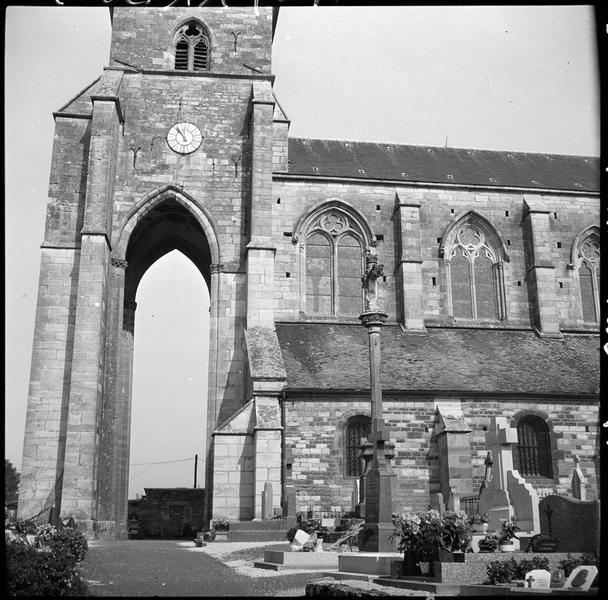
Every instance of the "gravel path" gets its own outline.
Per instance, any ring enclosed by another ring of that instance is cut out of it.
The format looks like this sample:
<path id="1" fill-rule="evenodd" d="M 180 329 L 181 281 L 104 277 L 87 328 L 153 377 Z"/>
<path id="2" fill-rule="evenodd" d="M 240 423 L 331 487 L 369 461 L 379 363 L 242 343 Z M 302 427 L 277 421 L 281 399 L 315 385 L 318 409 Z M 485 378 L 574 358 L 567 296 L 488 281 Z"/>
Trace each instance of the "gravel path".
<path id="1" fill-rule="evenodd" d="M 244 597 L 267 596 L 281 596 L 304 597 L 305 582 L 322 577 L 320 572 L 286 571 L 279 572 L 253 568 L 251 560 L 240 559 L 230 560 L 230 556 L 237 552 L 249 549 L 259 549 L 259 556 L 263 556 L 263 547 L 278 546 L 272 543 L 211 543 L 202 548 L 197 548 L 193 543 L 175 540 L 126 540 L 107 542 L 94 541 L 89 544 L 89 550 L 83 564 L 83 578 L 88 584 L 90 593 L 95 596 L 126 596 L 130 597 L 165 596 L 237 596 Z"/>

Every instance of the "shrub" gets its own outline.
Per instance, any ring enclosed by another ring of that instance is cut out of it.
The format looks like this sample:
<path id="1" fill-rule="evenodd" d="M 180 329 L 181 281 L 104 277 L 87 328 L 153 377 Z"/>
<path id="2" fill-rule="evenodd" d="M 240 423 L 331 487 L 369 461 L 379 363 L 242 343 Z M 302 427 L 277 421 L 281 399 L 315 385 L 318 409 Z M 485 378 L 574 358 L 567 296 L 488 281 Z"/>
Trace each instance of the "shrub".
<path id="1" fill-rule="evenodd" d="M 41 535 L 49 537 L 45 541 L 51 549 L 47 552 L 40 551 L 20 538 L 6 542 L 6 590 L 10 596 L 30 596 L 34 595 L 57 596 L 80 596 L 87 595 L 86 584 L 81 580 L 79 562 L 86 552 L 86 539 L 82 545 L 81 537 L 85 539 L 80 532 L 73 530 L 66 530 L 66 532 L 53 532 L 46 528 Z"/>
<path id="2" fill-rule="evenodd" d="M 494 585 L 500 583 L 508 583 L 517 578 L 516 574 L 518 570 L 516 561 L 512 558 L 504 561 L 491 561 L 486 568 L 490 584 Z"/>
<path id="3" fill-rule="evenodd" d="M 531 560 L 527 559 L 523 559 L 518 563 L 517 567 L 517 571 L 515 579 L 524 579 L 526 574 L 530 571 L 536 569 L 541 569 L 549 571 L 549 561 L 547 557 L 535 556 Z"/>
<path id="4" fill-rule="evenodd" d="M 213 529 L 217 532 L 224 531 L 228 531 L 229 529 L 229 522 L 227 519 L 220 517 L 221 518 L 213 519 Z"/>
<path id="5" fill-rule="evenodd" d="M 536 556 L 531 559 L 524 559 L 517 561 L 513 558 L 503 561 L 491 561 L 486 567 L 489 580 L 490 583 L 494 585 L 498 583 L 509 583 L 517 579 L 523 580 L 528 572 L 534 569 L 540 569 L 549 570 L 549 558 Z"/>
<path id="6" fill-rule="evenodd" d="M 499 537 L 495 534 L 491 533 L 486 535 L 485 537 L 478 542 L 479 550 L 483 552 L 493 552 L 497 550 L 499 543 Z"/>
<path id="7" fill-rule="evenodd" d="M 558 562 L 558 567 L 564 570 L 565 577 L 567 578 L 576 567 L 582 565 L 593 565 L 599 568 L 599 562 L 596 557 L 592 554 L 587 553 L 582 555 L 581 557 L 573 557 L 569 552 L 566 558 Z"/>

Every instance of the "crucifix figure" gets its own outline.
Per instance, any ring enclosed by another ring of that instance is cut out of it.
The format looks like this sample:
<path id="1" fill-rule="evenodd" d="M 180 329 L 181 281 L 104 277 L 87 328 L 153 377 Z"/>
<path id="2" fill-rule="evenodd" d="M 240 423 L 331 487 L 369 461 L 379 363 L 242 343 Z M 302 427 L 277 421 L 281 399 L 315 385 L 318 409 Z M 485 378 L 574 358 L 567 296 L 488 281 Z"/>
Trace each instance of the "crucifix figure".
<path id="1" fill-rule="evenodd" d="M 365 295 L 365 308 L 366 312 L 373 311 L 378 309 L 377 302 L 377 279 L 383 275 L 383 265 L 377 263 L 377 256 L 368 250 L 366 254 L 366 269 L 362 279 L 362 285 Z"/>

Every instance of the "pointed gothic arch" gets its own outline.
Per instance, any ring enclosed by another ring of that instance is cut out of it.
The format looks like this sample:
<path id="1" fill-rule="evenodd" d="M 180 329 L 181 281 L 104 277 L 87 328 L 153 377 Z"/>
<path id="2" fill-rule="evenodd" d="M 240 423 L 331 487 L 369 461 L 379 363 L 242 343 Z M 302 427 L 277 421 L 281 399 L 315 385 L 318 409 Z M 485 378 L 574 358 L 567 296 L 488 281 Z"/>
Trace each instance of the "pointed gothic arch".
<path id="1" fill-rule="evenodd" d="M 299 249 L 300 297 L 300 311 L 307 316 L 337 318 L 341 317 L 348 318 L 358 317 L 363 309 L 363 293 L 361 285 L 366 250 L 377 243 L 367 220 L 356 208 L 346 202 L 338 199 L 329 199 L 317 204 L 299 219 L 293 232 L 292 239 Z"/>
<path id="2" fill-rule="evenodd" d="M 189 19 L 180 23 L 175 29 L 172 40 L 172 49 L 174 61 L 173 69 L 180 71 L 188 71 L 192 72 L 203 71 L 208 71 L 210 67 L 211 57 L 211 37 L 209 29 L 203 22 L 198 19 Z"/>
<path id="3" fill-rule="evenodd" d="M 439 244 L 439 257 L 443 259 L 446 278 L 448 311 L 454 318 L 481 321 L 501 321 L 507 319 L 504 279 L 504 263 L 509 261 L 509 256 L 500 235 L 488 219 L 476 211 L 470 210 L 456 216 L 446 228 Z"/>
<path id="4" fill-rule="evenodd" d="M 193 262 L 205 280 L 209 289 L 210 308 L 208 393 L 207 398 L 207 454 L 211 443 L 211 432 L 216 425 L 218 397 L 216 370 L 213 357 L 217 355 L 219 329 L 218 325 L 222 266 L 218 240 L 214 223 L 203 206 L 189 193 L 174 185 L 168 185 L 142 198 L 122 220 L 118 228 L 111 258 L 109 285 L 111 292 L 108 303 L 108 345 L 106 370 L 109 382 L 104 393 L 102 417 L 105 434 L 100 441 L 100 479 L 113 482 L 100 492 L 99 518 L 119 522 L 126 528 L 130 435 L 135 313 L 137 306 L 135 299 L 138 286 L 144 274 L 160 258 L 176 248 Z"/>
<path id="5" fill-rule="evenodd" d="M 599 323 L 600 307 L 600 238 L 599 227 L 592 225 L 582 230 L 574 239 L 571 247 L 569 268 L 576 272 L 579 292 L 578 312 L 583 322 L 591 324 Z"/>

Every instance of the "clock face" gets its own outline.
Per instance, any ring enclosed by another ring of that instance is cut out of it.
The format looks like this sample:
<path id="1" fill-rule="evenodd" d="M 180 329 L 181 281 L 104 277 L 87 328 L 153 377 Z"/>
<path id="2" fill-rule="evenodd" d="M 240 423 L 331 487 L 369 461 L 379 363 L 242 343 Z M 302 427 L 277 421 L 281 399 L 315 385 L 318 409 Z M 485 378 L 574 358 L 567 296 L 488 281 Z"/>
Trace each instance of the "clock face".
<path id="1" fill-rule="evenodd" d="M 202 135 L 199 129 L 193 123 L 181 122 L 172 126 L 167 135 L 167 142 L 170 148 L 176 152 L 182 154 L 188 154 L 195 151 L 200 145 L 202 141 Z"/>

